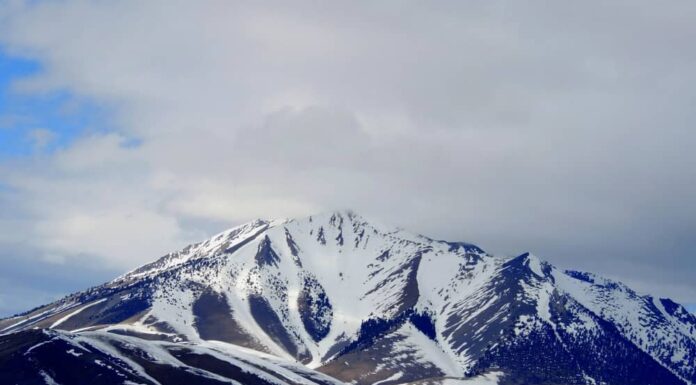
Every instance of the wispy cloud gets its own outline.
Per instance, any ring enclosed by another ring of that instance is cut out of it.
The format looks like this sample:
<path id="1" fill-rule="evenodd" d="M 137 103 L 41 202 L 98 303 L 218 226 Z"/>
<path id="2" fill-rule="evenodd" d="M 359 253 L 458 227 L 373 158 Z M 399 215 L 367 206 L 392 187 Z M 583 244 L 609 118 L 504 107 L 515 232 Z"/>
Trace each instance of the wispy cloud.
<path id="1" fill-rule="evenodd" d="M 56 134 L 52 131 L 47 129 L 41 128 L 31 129 L 28 134 L 28 138 L 32 143 L 36 150 L 43 150 L 48 145 L 56 138 Z"/>

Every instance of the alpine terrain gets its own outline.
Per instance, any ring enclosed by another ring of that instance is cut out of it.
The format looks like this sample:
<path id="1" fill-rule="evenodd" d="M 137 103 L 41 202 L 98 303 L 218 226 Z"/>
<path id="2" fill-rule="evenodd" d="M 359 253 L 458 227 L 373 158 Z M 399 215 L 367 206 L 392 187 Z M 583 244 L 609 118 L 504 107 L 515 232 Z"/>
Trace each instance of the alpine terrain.
<path id="1" fill-rule="evenodd" d="M 562 271 L 528 253 L 512 258 L 491 256 L 474 244 L 436 240 L 372 222 L 348 210 L 299 219 L 250 222 L 168 255 L 102 285 L 66 297 L 58 301 L 0 321 L 0 384 L 359 384 L 620 384 L 647 385 L 696 384 L 696 317 L 671 300 L 639 294 L 623 284 L 585 272 Z"/>

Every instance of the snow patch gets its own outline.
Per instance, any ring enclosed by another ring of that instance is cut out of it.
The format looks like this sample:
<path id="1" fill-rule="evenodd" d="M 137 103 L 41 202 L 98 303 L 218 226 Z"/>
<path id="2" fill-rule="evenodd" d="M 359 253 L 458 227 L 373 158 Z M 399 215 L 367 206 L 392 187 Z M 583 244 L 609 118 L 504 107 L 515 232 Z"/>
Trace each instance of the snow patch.
<path id="1" fill-rule="evenodd" d="M 45 372 L 46 371 L 41 370 L 39 373 L 47 385 L 59 385 L 52 377 Z"/>
<path id="2" fill-rule="evenodd" d="M 53 323 L 49 328 L 52 329 L 60 325 L 75 315 L 90 307 L 91 307 L 100 303 L 102 303 L 108 300 L 108 298 L 103 298 L 103 299 L 93 302 L 84 306 L 77 310 L 72 312 Z"/>

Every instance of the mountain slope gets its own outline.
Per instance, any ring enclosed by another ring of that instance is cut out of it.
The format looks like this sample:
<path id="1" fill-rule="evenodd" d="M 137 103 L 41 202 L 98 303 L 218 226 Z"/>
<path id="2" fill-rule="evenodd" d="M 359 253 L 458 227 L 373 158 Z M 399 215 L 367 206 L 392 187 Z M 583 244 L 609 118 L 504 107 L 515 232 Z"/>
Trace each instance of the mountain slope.
<path id="1" fill-rule="evenodd" d="M 114 333 L 166 351 L 171 346 L 205 347 L 212 342 L 249 349 L 356 384 L 396 384 L 417 381 L 444 382 L 474 374 L 501 373 L 496 380 L 502 383 L 542 383 L 673 384 L 696 383 L 696 318 L 672 301 L 639 295 L 622 284 L 582 272 L 563 272 L 527 253 L 515 258 L 495 258 L 472 244 L 440 241 L 371 222 L 352 212 L 336 212 L 294 220 L 250 222 L 164 257 L 105 284 L 71 296 L 13 318 L 0 321 L 0 333 L 26 333 L 35 328 L 70 331 L 74 338 L 114 339 Z"/>
<path id="2" fill-rule="evenodd" d="M 1 354 L 0 365 L 0 383 L 7 384 L 21 383 L 76 384 L 80 383 L 119 384 L 233 384 L 238 383 L 268 385 L 304 384 L 313 385 L 340 385 L 339 381 L 298 365 L 227 344 L 213 343 L 186 344 L 163 341 L 154 341 L 115 333 L 99 332 L 86 332 L 78 334 L 45 329 L 24 331 L 0 337 Z"/>

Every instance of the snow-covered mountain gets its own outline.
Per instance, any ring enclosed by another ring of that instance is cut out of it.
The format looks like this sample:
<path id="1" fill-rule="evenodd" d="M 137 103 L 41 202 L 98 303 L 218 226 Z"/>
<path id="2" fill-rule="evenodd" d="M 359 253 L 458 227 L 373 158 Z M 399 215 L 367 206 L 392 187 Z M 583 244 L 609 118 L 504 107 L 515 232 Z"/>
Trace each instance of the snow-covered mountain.
<path id="1" fill-rule="evenodd" d="M 696 317 L 671 300 L 641 295 L 622 284 L 587 273 L 560 270 L 528 253 L 511 259 L 492 256 L 470 243 L 440 241 L 369 221 L 348 210 L 292 220 L 263 221 L 259 220 L 225 231 L 208 240 L 170 254 L 107 283 L 0 322 L 0 383 L 73 383 L 66 368 L 87 366 L 102 383 L 193 383 L 184 376 L 197 376 L 201 383 L 266 383 L 443 384 L 468 383 L 473 375 L 478 383 L 534 384 L 696 384 Z"/>

